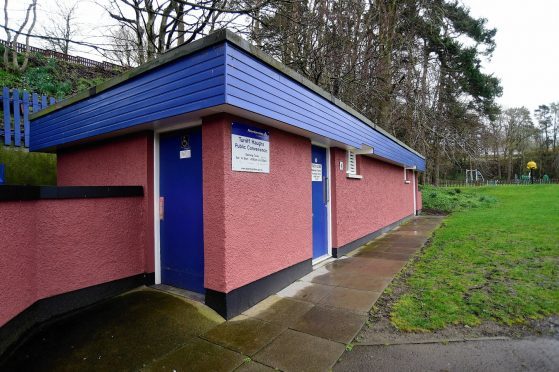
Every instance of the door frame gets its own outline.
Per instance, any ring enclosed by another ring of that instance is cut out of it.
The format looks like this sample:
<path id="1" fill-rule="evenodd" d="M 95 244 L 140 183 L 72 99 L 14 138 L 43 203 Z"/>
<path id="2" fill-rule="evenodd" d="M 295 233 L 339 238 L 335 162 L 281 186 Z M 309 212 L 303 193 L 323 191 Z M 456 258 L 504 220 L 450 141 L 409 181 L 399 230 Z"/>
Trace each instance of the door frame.
<path id="1" fill-rule="evenodd" d="M 415 170 L 412 170 L 413 184 L 413 216 L 416 216 L 417 214 L 417 196 L 416 187 L 417 189 L 416 182 L 416 175 Z"/>
<path id="2" fill-rule="evenodd" d="M 327 259 L 332 257 L 332 226 L 331 203 L 331 180 L 332 178 L 330 156 L 330 147 L 323 143 L 312 140 L 311 143 L 311 151 L 313 146 L 321 147 L 326 149 L 326 170 L 328 175 L 327 180 L 328 195 L 327 206 L 327 221 L 326 225 L 327 231 L 327 255 L 311 260 L 313 265 L 317 264 Z M 311 210 L 312 208 L 312 197 L 311 199 Z M 312 158 L 311 161 L 312 164 Z"/>
<path id="3" fill-rule="evenodd" d="M 160 134 L 163 133 L 172 132 L 195 127 L 203 125 L 201 120 L 191 121 L 172 126 L 154 129 L 153 134 L 153 203 L 154 221 L 153 225 L 154 233 L 154 257 L 155 279 L 155 284 L 161 284 L 161 255 L 160 234 L 159 211 L 160 183 Z"/>

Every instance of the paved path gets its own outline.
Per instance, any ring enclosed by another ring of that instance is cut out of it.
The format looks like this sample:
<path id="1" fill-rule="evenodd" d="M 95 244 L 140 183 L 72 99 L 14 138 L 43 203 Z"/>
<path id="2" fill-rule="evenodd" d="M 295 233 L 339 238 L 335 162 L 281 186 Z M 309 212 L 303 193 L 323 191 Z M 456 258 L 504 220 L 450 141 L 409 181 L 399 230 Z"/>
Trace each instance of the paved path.
<path id="1" fill-rule="evenodd" d="M 417 217 L 395 230 L 378 238 L 350 256 L 327 263 L 275 295 L 271 296 L 232 320 L 225 322 L 209 309 L 201 304 L 153 290 L 138 291 L 122 296 L 47 329 L 35 337 L 22 348 L 8 366 L 21 369 L 114 370 L 125 370 L 260 371 L 276 369 L 288 371 L 326 371 L 332 367 L 367 320 L 367 314 L 384 289 L 407 262 L 425 243 L 442 221 L 437 217 Z M 376 363 L 372 362 L 366 369 L 376 369 Z"/>
<path id="2" fill-rule="evenodd" d="M 346 353 L 335 367 L 333 371 L 365 371 L 374 369 L 381 371 L 499 371 L 507 372 L 522 371 L 559 371 L 559 340 L 552 338 L 532 338 L 516 340 L 489 340 L 425 344 L 414 344 L 387 346 L 355 346 L 352 351 Z"/>

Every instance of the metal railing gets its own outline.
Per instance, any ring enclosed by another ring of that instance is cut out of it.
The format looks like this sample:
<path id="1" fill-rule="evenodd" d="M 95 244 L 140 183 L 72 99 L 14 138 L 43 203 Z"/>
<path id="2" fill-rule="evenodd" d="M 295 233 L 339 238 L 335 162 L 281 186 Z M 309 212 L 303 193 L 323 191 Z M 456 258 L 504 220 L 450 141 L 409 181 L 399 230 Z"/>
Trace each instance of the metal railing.
<path id="1" fill-rule="evenodd" d="M 121 69 L 125 67 L 112 63 L 105 61 L 101 62 L 78 56 L 75 56 L 55 51 L 29 46 L 29 51 L 34 53 L 38 53 L 50 58 L 54 58 L 68 62 L 78 64 L 89 67 L 96 67 L 108 70 Z M 27 48 L 25 44 L 18 43 L 15 45 L 15 49 L 18 53 L 22 53 L 26 52 Z M 11 49 L 14 49 L 13 43 L 9 43 L 4 40 L 0 40 L 0 44 Z"/>

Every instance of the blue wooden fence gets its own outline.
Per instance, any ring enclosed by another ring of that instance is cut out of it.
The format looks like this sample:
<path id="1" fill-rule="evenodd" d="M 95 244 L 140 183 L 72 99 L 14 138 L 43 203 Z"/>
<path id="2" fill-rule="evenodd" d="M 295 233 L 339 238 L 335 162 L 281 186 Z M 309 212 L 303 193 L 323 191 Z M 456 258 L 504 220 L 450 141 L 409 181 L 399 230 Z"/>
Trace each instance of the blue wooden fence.
<path id="1" fill-rule="evenodd" d="M 10 89 L 3 86 L 1 98 L 3 114 L 2 117 L 2 125 L 0 125 L 0 137 L 3 137 L 3 143 L 7 146 L 13 145 L 17 147 L 29 147 L 29 133 L 30 127 L 29 114 L 40 110 L 56 103 L 55 98 L 25 91 L 21 92 L 17 89 Z"/>

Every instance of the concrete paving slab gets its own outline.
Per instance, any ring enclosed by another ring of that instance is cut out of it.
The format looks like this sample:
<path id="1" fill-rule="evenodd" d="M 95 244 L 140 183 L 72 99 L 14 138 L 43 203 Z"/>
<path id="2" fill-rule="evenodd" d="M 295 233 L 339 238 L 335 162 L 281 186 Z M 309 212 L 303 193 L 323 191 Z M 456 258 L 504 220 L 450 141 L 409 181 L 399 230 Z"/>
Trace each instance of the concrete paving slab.
<path id="1" fill-rule="evenodd" d="M 407 262 L 415 253 L 395 253 L 391 251 L 380 252 L 378 251 L 365 251 L 365 250 L 356 255 L 359 257 L 363 257 L 380 258 L 394 260 Z"/>
<path id="2" fill-rule="evenodd" d="M 336 280 L 352 273 L 363 268 L 359 263 L 362 262 L 355 257 L 351 257 L 345 259 L 327 264 L 324 268 L 327 270 L 331 278 L 335 278 Z"/>
<path id="3" fill-rule="evenodd" d="M 332 291 L 332 286 L 330 286 L 309 282 L 301 281 L 297 281 L 276 294 L 281 297 L 287 297 L 309 302 L 316 304 Z"/>
<path id="4" fill-rule="evenodd" d="M 143 369 L 146 371 L 198 371 L 227 372 L 232 371 L 243 363 L 245 356 L 196 337 L 178 349 L 162 357 L 155 362 Z"/>
<path id="5" fill-rule="evenodd" d="M 399 233 L 396 231 L 390 233 L 383 237 L 382 241 L 391 243 L 392 242 L 397 242 L 417 244 L 422 244 L 429 238 L 425 235 L 418 235 L 420 234 L 412 235 L 408 235 Z M 414 231 L 423 231 L 423 229 L 418 229 Z"/>
<path id="6" fill-rule="evenodd" d="M 300 281 L 309 282 L 327 285 L 336 285 L 339 278 L 343 276 L 342 273 L 337 274 L 333 273 L 325 267 L 321 267 L 315 270 L 301 278 Z"/>
<path id="7" fill-rule="evenodd" d="M 252 356 L 279 335 L 286 328 L 279 325 L 258 319 L 241 315 L 229 321 L 225 322 L 210 330 L 201 337 L 209 341 L 249 356 Z"/>
<path id="8" fill-rule="evenodd" d="M 419 250 L 424 244 L 423 242 L 419 242 L 401 241 L 392 240 L 390 241 L 377 241 L 370 244 L 363 248 L 364 251 L 368 251 L 389 252 L 394 248 L 401 248 L 414 249 Z"/>
<path id="9" fill-rule="evenodd" d="M 365 274 L 372 278 L 377 277 L 386 277 L 391 278 L 405 266 L 406 262 L 402 261 L 392 260 L 380 258 L 366 257 L 359 256 L 354 258 L 357 261 L 351 266 L 352 270 L 346 270 L 348 275 L 355 274 Z"/>
<path id="10" fill-rule="evenodd" d="M 359 253 L 364 250 L 370 251 L 377 250 L 375 251 L 379 251 L 385 246 L 378 241 L 379 240 L 375 240 L 373 241 L 368 243 L 361 247 L 360 249 L 353 252 L 352 253 L 352 257 L 355 257 Z"/>
<path id="11" fill-rule="evenodd" d="M 372 270 L 376 270 L 381 268 L 385 268 L 395 270 L 399 270 L 406 264 L 396 260 L 392 260 L 384 258 L 364 257 L 355 257 L 359 260 L 356 265 L 358 269 L 362 269 L 366 272 L 371 272 Z"/>
<path id="12" fill-rule="evenodd" d="M 255 360 L 264 364 L 269 365 L 284 371 L 298 371 L 305 372 L 318 371 L 323 372 L 329 370 L 343 352 L 346 347 L 342 344 L 304 333 L 292 330 L 287 330 L 261 351 L 254 356 Z"/>
<path id="13" fill-rule="evenodd" d="M 325 267 L 330 272 L 322 276 L 318 276 L 312 279 L 312 282 L 318 282 L 321 284 L 339 286 L 343 284 L 348 276 L 356 274 L 367 274 L 371 277 L 392 277 L 395 273 L 399 272 L 406 262 L 378 258 L 362 257 L 356 256 L 343 260 L 344 264 L 330 264 Z"/>
<path id="14" fill-rule="evenodd" d="M 410 221 L 409 223 L 402 225 L 397 229 L 400 229 L 413 227 L 420 228 L 433 228 L 439 225 L 440 225 L 441 221 L 439 220 L 422 220 L 416 219 L 418 220 Z"/>
<path id="15" fill-rule="evenodd" d="M 330 340 L 346 344 L 351 342 L 363 325 L 367 319 L 367 315 L 363 314 L 358 314 L 339 309 L 320 306 L 315 306 L 300 319 L 292 328 L 292 329 Z"/>
<path id="16" fill-rule="evenodd" d="M 403 234 L 406 230 L 403 227 L 402 230 L 398 229 L 384 235 L 381 240 L 384 241 L 400 240 L 407 241 L 411 241 L 418 242 L 425 241 L 427 237 L 422 234 L 416 234 L 412 235 L 408 234 Z M 407 230 L 407 231 L 422 232 L 427 230 L 421 227 L 416 227 L 412 230 Z"/>
<path id="17" fill-rule="evenodd" d="M 362 290 L 366 291 L 381 292 L 390 284 L 392 277 L 384 277 L 374 276 L 367 273 L 356 273 L 343 278 L 339 282 L 339 287 Z"/>
<path id="18" fill-rule="evenodd" d="M 418 250 L 424 245 L 422 242 L 408 242 L 398 241 L 392 240 L 394 241 L 379 242 L 375 242 L 373 245 L 365 247 L 366 251 L 375 250 L 381 252 L 390 252 L 392 249 L 397 248 L 415 249 Z"/>
<path id="19" fill-rule="evenodd" d="M 422 229 L 401 229 L 403 230 L 398 229 L 393 232 L 394 235 L 403 236 L 424 237 L 428 237 L 432 234 L 430 230 Z"/>
<path id="20" fill-rule="evenodd" d="M 396 246 L 392 247 L 387 247 L 386 251 L 385 252 L 400 254 L 408 254 L 412 255 L 415 254 L 420 251 L 420 249 L 415 247 L 409 247 Z"/>
<path id="21" fill-rule="evenodd" d="M 420 224 L 416 224 L 412 225 L 407 225 L 401 226 L 397 229 L 393 231 L 396 234 L 407 231 L 410 232 L 416 232 L 419 233 L 414 235 L 420 235 L 429 234 L 431 233 L 439 227 L 439 224 L 426 224 L 418 225 Z"/>
<path id="22" fill-rule="evenodd" d="M 294 324 L 307 312 L 315 305 L 307 302 L 295 300 L 290 298 L 283 298 L 277 295 L 273 295 L 243 313 L 243 315 L 256 318 L 288 327 Z"/>
<path id="23" fill-rule="evenodd" d="M 346 271 L 338 270 L 333 271 L 329 271 L 320 275 L 315 276 L 309 280 L 310 282 L 330 286 L 339 286 L 343 280 L 345 276 L 349 275 L 351 270 Z"/>
<path id="24" fill-rule="evenodd" d="M 248 361 L 245 361 L 241 366 L 236 369 L 235 368 L 235 372 L 272 372 L 277 371 L 276 369 L 257 362 L 252 360 Z"/>
<path id="25" fill-rule="evenodd" d="M 346 267 L 351 267 L 355 264 L 355 259 L 351 257 L 345 257 L 341 258 L 326 264 L 323 267 L 331 271 L 336 269 L 340 269 Z"/>
<path id="26" fill-rule="evenodd" d="M 378 244 L 382 244 L 382 247 L 379 248 L 379 250 L 384 251 L 391 251 L 393 247 L 394 248 L 401 248 L 416 249 L 416 250 L 422 247 L 425 243 L 425 241 L 415 241 L 399 239 L 398 240 L 394 239 L 389 240 L 391 241 L 386 241 Z"/>
<path id="27" fill-rule="evenodd" d="M 329 306 L 361 313 L 367 313 L 372 307 L 380 295 L 381 292 L 376 292 L 359 290 L 346 288 L 337 287 L 333 289 L 332 293 L 327 296 L 322 300 L 320 302 L 321 305 Z"/>

